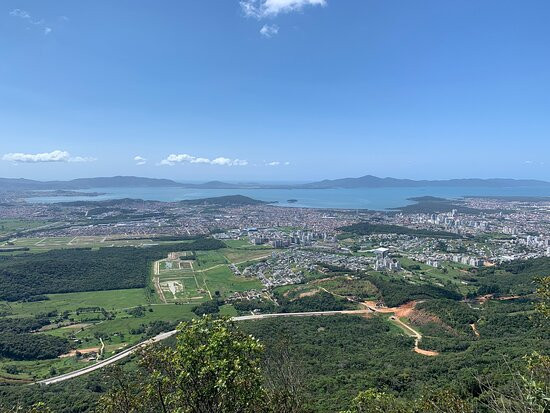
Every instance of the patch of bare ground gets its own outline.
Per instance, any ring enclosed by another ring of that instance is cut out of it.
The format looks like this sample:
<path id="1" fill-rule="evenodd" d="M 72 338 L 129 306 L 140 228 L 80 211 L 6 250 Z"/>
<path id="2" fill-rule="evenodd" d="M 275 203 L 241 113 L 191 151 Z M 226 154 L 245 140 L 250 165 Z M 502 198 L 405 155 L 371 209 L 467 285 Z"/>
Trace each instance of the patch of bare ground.
<path id="1" fill-rule="evenodd" d="M 419 354 L 421 354 L 427 356 L 437 356 L 440 354 L 436 351 L 420 349 L 418 346 L 415 346 L 414 351 Z"/>
<path id="2" fill-rule="evenodd" d="M 83 329 L 87 327 L 93 325 L 90 323 L 79 323 L 75 324 L 72 324 L 60 327 L 63 329 Z"/>
<path id="3" fill-rule="evenodd" d="M 438 325 L 446 331 L 456 336 L 459 334 L 450 326 L 444 322 L 437 316 L 427 312 L 420 310 L 416 310 L 411 312 L 407 318 L 409 319 L 410 323 L 417 326 L 421 326 L 433 323 Z"/>
<path id="4" fill-rule="evenodd" d="M 72 350 L 69 352 L 65 354 L 59 356 L 59 358 L 65 358 L 75 356 L 77 355 L 77 353 L 84 355 L 86 354 L 97 353 L 100 351 L 100 347 L 91 347 L 93 348 L 78 349 Z"/>
<path id="5" fill-rule="evenodd" d="M 404 304 L 398 307 L 386 307 L 375 301 L 366 301 L 362 304 L 374 312 L 383 313 L 392 313 L 390 320 L 399 326 L 415 339 L 414 352 L 427 356 L 436 356 L 440 354 L 436 351 L 426 350 L 419 347 L 422 338 L 422 334 L 401 320 L 399 319 L 402 318 L 411 319 L 411 317 L 415 317 L 415 313 L 419 313 L 419 311 L 415 311 L 415 305 L 421 301 L 412 301 Z M 436 317 L 431 315 L 430 315 L 430 317 Z"/>
<path id="6" fill-rule="evenodd" d="M 298 297 L 298 298 L 302 298 L 306 297 L 313 296 L 320 292 L 320 290 L 316 289 L 314 290 L 306 291 L 299 294 Z"/>
<path id="7" fill-rule="evenodd" d="M 389 307 L 383 306 L 380 302 L 372 301 L 365 301 L 363 304 L 374 311 L 381 313 L 394 313 L 398 317 L 408 317 L 413 311 L 415 307 L 418 302 L 416 301 L 411 301 L 402 305 L 398 307 Z"/>

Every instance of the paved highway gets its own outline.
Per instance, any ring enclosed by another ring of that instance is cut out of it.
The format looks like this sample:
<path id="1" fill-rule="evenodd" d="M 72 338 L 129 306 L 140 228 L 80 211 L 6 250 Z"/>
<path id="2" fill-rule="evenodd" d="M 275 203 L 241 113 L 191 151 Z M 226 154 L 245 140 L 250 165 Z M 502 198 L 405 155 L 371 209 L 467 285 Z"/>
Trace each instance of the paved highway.
<path id="1" fill-rule="evenodd" d="M 47 385 L 61 382 L 90 373 L 91 372 L 105 367 L 131 355 L 139 349 L 151 344 L 162 341 L 176 334 L 179 330 L 173 330 L 158 335 L 126 349 L 110 357 L 90 366 L 61 375 L 35 382 L 38 384 Z M 326 316 L 342 314 L 365 314 L 373 311 L 369 309 L 364 310 L 328 311 L 289 313 L 280 313 L 268 314 L 250 315 L 233 317 L 232 321 L 244 321 L 280 317 L 299 317 L 322 316 Z"/>

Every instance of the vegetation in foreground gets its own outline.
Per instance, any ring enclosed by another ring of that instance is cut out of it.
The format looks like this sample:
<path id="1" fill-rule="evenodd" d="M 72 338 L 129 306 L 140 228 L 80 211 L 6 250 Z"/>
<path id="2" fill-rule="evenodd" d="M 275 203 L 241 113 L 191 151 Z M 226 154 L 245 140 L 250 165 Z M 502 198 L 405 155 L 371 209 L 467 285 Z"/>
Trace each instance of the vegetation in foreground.
<path id="1" fill-rule="evenodd" d="M 347 301 L 326 291 L 346 293 L 337 289 L 341 282 L 367 287 L 367 295 L 376 294 L 387 303 L 396 298 L 400 300 L 423 299 L 417 306 L 417 314 L 406 321 L 423 333 L 422 346 L 440 351 L 440 356 L 427 358 L 412 352 L 413 340 L 404 336 L 383 318 L 365 319 L 353 316 L 258 321 L 239 326 L 242 331 L 260 339 L 265 349 L 259 354 L 262 374 L 261 388 L 267 391 L 269 381 L 277 368 L 290 369 L 267 361 L 285 359 L 301 380 L 291 385 L 300 388 L 300 410 L 278 410 L 329 412 L 349 409 L 353 411 L 397 411 L 410 412 L 429 411 L 426 403 L 436 400 L 447 400 L 446 411 L 452 411 L 451 405 L 464 412 L 523 411 L 532 412 L 545 410 L 491 410 L 490 404 L 505 401 L 506 405 L 513 405 L 510 400 L 523 400 L 525 394 L 540 406 L 539 395 L 547 394 L 548 370 L 546 356 L 533 354 L 528 361 L 521 358 L 534 351 L 544 354 L 548 340 L 548 280 L 543 278 L 536 303 L 539 313 L 534 313 L 533 296 L 510 297 L 506 294 L 530 294 L 534 291 L 533 280 L 537 274 L 547 273 L 548 259 L 526 261 L 478 271 L 471 287 L 482 289 L 486 285 L 496 285 L 499 289 L 494 299 L 481 304 L 460 302 L 458 296 L 449 297 L 446 289 L 435 295 L 414 296 L 415 289 L 401 287 L 382 273 L 379 277 L 389 283 L 387 288 L 371 289 L 377 286 L 377 274 L 332 277 L 319 283 L 328 290 L 311 295 L 293 291 L 286 295 L 281 290 L 279 311 L 325 309 L 344 305 Z M 40 400 L 60 412 L 87 412 L 96 410 L 99 398 L 113 388 L 113 381 L 93 376 L 42 389 L 31 386 L 0 387 L 0 398 L 7 407 L 23 401 L 25 408 Z M 129 318 L 101 323 L 98 327 L 110 325 L 115 331 L 120 324 L 148 319 L 152 314 L 159 322 L 170 313 L 160 313 L 163 308 L 176 310 L 183 306 L 142 307 L 125 310 Z M 52 317 L 34 313 L 31 317 L 20 319 L 7 318 L 2 320 L 0 329 L 10 334 L 29 334 L 42 326 L 45 318 Z M 196 255 L 200 268 L 209 268 L 224 262 L 217 250 Z M 137 368 L 132 360 L 124 369 L 124 375 L 131 374 L 130 380 L 138 380 L 140 372 L 148 372 L 142 363 Z M 510 395 L 524 383 L 529 383 L 536 394 L 525 393 Z M 154 334 L 170 326 L 148 327 L 144 324 L 141 334 Z M 392 410 L 374 410 L 379 402 L 397 406 Z M 24 307 L 33 307 L 40 302 L 25 302 Z M 418 293 L 426 293 L 425 285 L 419 285 Z M 467 404 L 453 404 L 458 400 L 465 400 Z M 21 303 L 11 303 L 12 310 Z M 281 357 L 281 346 L 287 354 Z M 220 314 L 228 314 L 219 307 Z"/>
<path id="2" fill-rule="evenodd" d="M 487 347 L 491 340 L 470 353 L 443 358 L 405 357 L 408 339 L 392 334 L 391 327 L 381 318 L 364 320 L 359 317 L 325 317 L 294 320 L 295 326 L 269 324 L 272 320 L 249 324 L 242 330 L 226 319 L 216 319 L 206 316 L 181 325 L 175 346 L 156 345 L 143 350 L 136 365 L 132 363 L 111 369 L 103 385 L 95 376 L 89 377 L 81 400 L 96 401 L 78 409 L 65 401 L 48 408 L 48 398 L 53 399 L 51 392 L 29 387 L 20 387 L 19 400 L 25 396 L 26 403 L 41 400 L 33 406 L 17 408 L 12 395 L 1 390 L 0 411 L 66 412 L 87 411 L 137 413 L 154 412 L 265 412 L 298 413 L 302 412 L 389 413 L 546 413 L 550 407 L 550 357 L 534 352 L 506 364 Z M 541 280 L 538 292 L 540 298 L 536 315 L 538 322 L 544 326 L 548 323 L 549 278 Z M 443 301 L 431 305 L 438 313 L 465 319 L 470 316 L 467 310 L 448 307 L 451 302 Z M 350 387 L 350 382 L 360 389 L 350 403 L 348 398 L 338 399 L 338 390 Z M 519 336 L 513 341 L 505 337 L 518 353 L 532 347 L 530 341 L 526 347 Z M 477 372 L 463 363 L 482 366 L 491 361 L 491 375 L 487 370 Z M 361 337 L 354 347 L 340 351 L 354 334 Z M 407 367 L 397 364 L 405 358 L 414 363 Z M 252 331 L 263 337 L 261 341 L 246 333 Z M 371 352 L 366 358 L 361 352 L 364 348 Z M 361 380 L 360 372 L 371 373 Z M 400 337 L 402 342 L 396 346 L 393 341 Z M 434 373 L 440 376 L 430 380 Z M 479 350 L 485 353 L 480 359 Z"/>

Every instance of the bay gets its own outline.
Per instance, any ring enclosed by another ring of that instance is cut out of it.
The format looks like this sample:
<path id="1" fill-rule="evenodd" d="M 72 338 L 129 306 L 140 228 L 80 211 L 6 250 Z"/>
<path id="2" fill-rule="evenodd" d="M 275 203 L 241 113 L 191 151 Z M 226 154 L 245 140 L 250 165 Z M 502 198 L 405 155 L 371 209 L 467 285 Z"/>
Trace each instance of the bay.
<path id="1" fill-rule="evenodd" d="M 51 203 L 82 200 L 86 201 L 118 199 L 126 198 L 174 202 L 175 201 L 232 195 L 242 195 L 263 201 L 276 202 L 278 206 L 293 207 L 355 209 L 385 210 L 414 203 L 408 198 L 424 196 L 434 196 L 453 199 L 469 196 L 550 196 L 550 187 L 525 187 L 503 188 L 471 187 L 425 187 L 403 188 L 303 189 L 197 189 L 158 187 L 147 188 L 139 187 L 124 187 L 110 188 L 90 188 L 78 192 L 98 192 L 103 194 L 98 196 L 48 196 L 28 198 L 28 202 Z M 294 203 L 288 203 L 290 199 L 298 201 Z"/>

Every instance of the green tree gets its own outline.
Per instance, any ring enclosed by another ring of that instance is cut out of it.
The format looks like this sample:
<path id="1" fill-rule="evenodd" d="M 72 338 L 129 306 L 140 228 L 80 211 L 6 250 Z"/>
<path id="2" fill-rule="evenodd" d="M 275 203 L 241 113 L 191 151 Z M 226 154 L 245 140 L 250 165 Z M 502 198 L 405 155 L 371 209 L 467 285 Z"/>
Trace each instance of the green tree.
<path id="1" fill-rule="evenodd" d="M 350 410 L 341 413 L 412 413 L 411 408 L 402 401 L 391 394 L 380 392 L 374 389 L 369 389 L 359 393 L 352 402 Z"/>
<path id="2" fill-rule="evenodd" d="M 490 382 L 479 381 L 485 388 L 484 403 L 492 413 L 546 413 L 550 411 L 550 356 L 535 352 L 525 358 L 527 367 L 522 371 L 511 372 L 508 386 L 502 390 Z M 550 277 L 546 276 L 536 280 L 539 284 L 537 294 L 540 300 L 536 307 L 537 313 L 545 323 L 550 317 Z"/>
<path id="3" fill-rule="evenodd" d="M 539 286 L 537 290 L 537 293 L 540 298 L 540 302 L 537 306 L 537 311 L 541 314 L 543 318 L 548 319 L 550 318 L 550 276 L 548 276 L 537 279 Z"/>
<path id="4" fill-rule="evenodd" d="M 309 411 L 306 406 L 306 398 L 304 392 L 304 386 L 302 381 L 305 374 L 301 366 L 295 358 L 293 353 L 290 347 L 292 342 L 284 337 L 269 347 L 263 364 L 265 399 L 270 413 L 300 413 Z"/>
<path id="5" fill-rule="evenodd" d="M 131 382 L 120 378 L 113 381 L 117 384 L 101 401 L 101 411 L 117 413 L 152 412 L 205 413 L 210 412 L 237 413 L 258 412 L 267 410 L 262 407 L 264 393 L 262 387 L 261 356 L 264 347 L 256 339 L 239 331 L 234 324 L 227 319 L 215 320 L 210 317 L 203 317 L 178 326 L 180 331 L 177 337 L 177 344 L 173 347 L 150 346 L 143 351 L 140 362 L 141 371 Z"/>
<path id="6" fill-rule="evenodd" d="M 434 393 L 422 396 L 415 404 L 415 413 L 471 413 L 475 412 L 473 403 L 469 400 L 465 400 L 464 398 L 452 391 L 448 390 L 442 390 Z"/>

